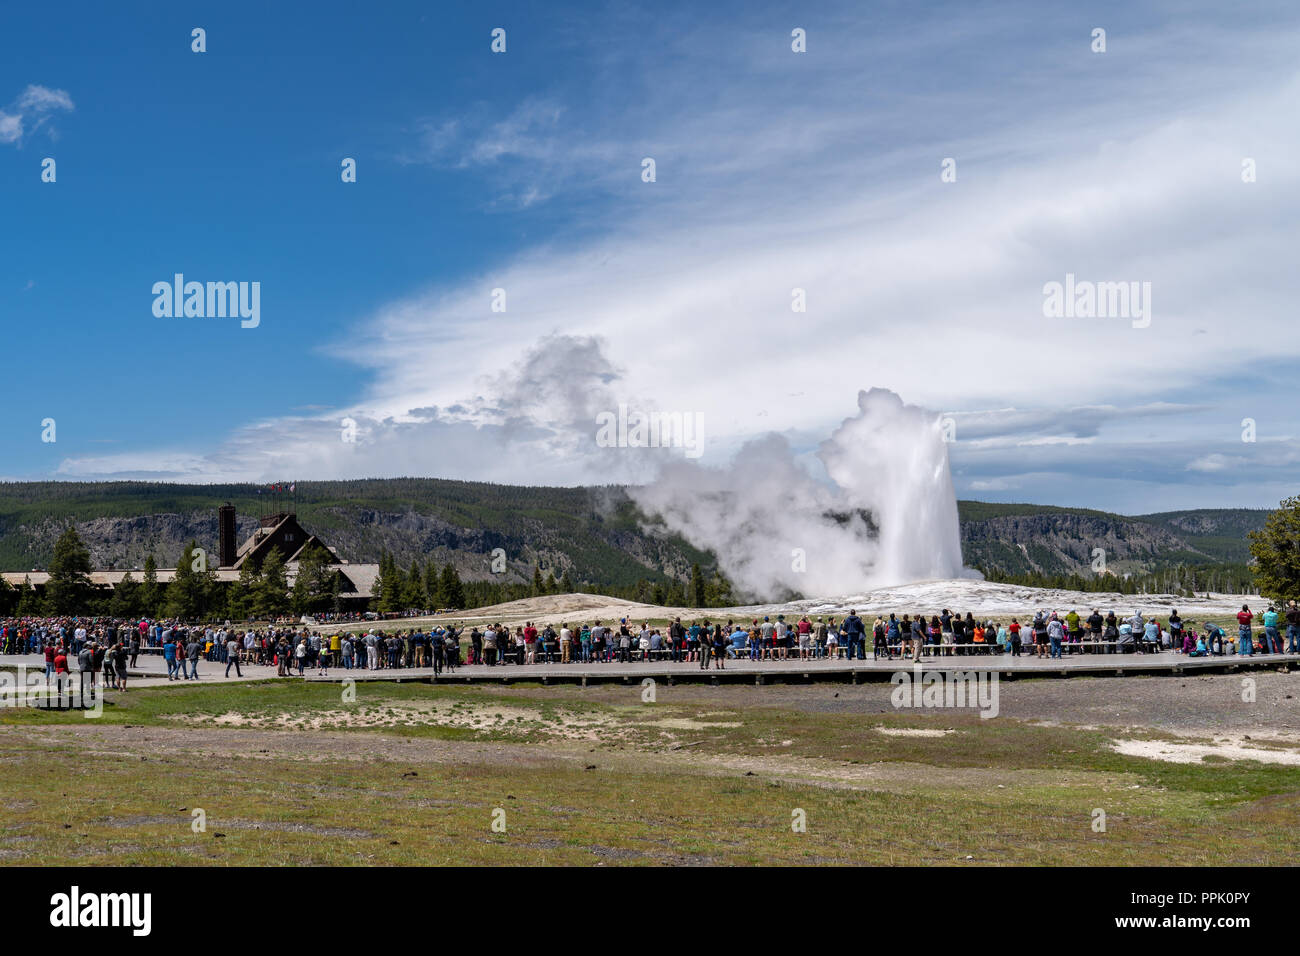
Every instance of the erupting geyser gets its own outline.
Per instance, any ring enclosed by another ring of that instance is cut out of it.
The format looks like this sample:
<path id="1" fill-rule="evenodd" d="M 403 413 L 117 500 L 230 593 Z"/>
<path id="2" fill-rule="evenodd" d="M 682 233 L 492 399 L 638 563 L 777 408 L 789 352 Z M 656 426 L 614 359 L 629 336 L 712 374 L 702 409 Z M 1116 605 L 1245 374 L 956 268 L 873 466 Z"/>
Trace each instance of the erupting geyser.
<path id="1" fill-rule="evenodd" d="M 816 479 L 797 463 L 786 439 L 775 434 L 747 443 L 726 469 L 708 469 L 683 460 L 667 465 L 653 484 L 629 490 L 641 508 L 696 545 L 716 552 L 722 571 L 743 591 L 756 598 L 775 598 L 794 592 L 813 597 L 859 593 L 871 587 L 963 576 L 957 510 L 939 416 L 906 403 L 890 390 L 875 388 L 858 393 L 858 414 L 845 420 L 816 451 L 830 481 Z"/>

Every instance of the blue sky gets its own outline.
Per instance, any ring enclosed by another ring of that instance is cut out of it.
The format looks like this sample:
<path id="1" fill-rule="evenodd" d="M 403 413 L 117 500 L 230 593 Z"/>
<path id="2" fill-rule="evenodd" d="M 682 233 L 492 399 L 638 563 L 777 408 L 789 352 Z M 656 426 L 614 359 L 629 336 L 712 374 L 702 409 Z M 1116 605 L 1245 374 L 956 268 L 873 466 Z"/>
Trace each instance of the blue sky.
<path id="1" fill-rule="evenodd" d="M 1295 490 L 1296 277 L 1297 11 L 1289 4 L 996 4 L 707 4 L 254 4 L 5 7 L 0 19 L 0 305 L 9 359 L 0 474 L 8 478 L 290 479 L 410 474 L 527 482 L 646 480 L 654 462 L 592 446 L 594 415 L 621 402 L 698 413 L 707 424 L 709 466 L 771 429 L 785 435 L 802 462 L 854 407 L 857 390 L 883 386 L 956 422 L 950 456 L 957 495 L 1143 512 L 1195 506 L 1268 506 Z M 1065 276 L 1152 283 L 1152 323 L 1044 317 L 1042 286 Z M 261 323 L 153 316 L 151 286 L 179 271 L 194 280 L 261 282 Z M 339 441 L 343 417 L 359 422 L 358 442 Z M 342 158 L 357 159 L 358 182 L 340 182 Z M 207 53 L 191 53 L 191 28 L 206 29 Z M 807 290 L 808 312 L 790 312 L 793 287 Z M 957 182 L 940 182 L 942 158 L 956 158 Z M 57 183 L 40 182 L 43 158 L 57 160 Z M 807 53 L 791 52 L 792 28 L 807 30 Z M 491 289 L 507 290 L 507 312 L 490 311 Z M 494 27 L 508 31 L 504 55 L 489 50 Z M 1089 49 L 1094 27 L 1107 30 L 1106 53 Z M 45 417 L 57 420 L 57 442 L 39 440 Z M 642 158 L 655 158 L 657 181 L 642 182 Z M 1257 162 L 1257 182 L 1240 180 L 1245 157 Z M 1256 441 L 1241 441 L 1244 418 L 1255 420 Z"/>

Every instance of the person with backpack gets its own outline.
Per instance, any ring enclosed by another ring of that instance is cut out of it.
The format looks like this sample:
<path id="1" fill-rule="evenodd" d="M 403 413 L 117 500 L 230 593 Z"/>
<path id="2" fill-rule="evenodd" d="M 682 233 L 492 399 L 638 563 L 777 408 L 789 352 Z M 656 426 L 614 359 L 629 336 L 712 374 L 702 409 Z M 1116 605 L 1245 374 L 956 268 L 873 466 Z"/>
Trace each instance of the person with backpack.
<path id="1" fill-rule="evenodd" d="M 435 677 L 441 675 L 446 661 L 446 633 L 444 629 L 439 627 L 430 631 L 432 665 L 434 670 Z"/>

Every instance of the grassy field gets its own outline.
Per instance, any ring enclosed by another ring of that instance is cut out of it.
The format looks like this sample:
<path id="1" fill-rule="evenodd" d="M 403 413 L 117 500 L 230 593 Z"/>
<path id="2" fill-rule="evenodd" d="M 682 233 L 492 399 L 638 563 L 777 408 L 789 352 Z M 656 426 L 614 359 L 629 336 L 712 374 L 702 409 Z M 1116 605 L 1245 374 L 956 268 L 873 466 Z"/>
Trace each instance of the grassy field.
<path id="1" fill-rule="evenodd" d="M 656 702 L 642 702 L 640 687 L 435 687 L 419 684 L 361 684 L 346 702 L 339 685 L 280 682 L 141 689 L 113 697 L 101 719 L 17 709 L 0 714 L 0 741 L 7 769 L 0 791 L 7 825 L 0 837 L 0 861 L 12 863 L 125 864 L 760 864 L 1256 864 L 1293 862 L 1294 819 L 1300 807 L 1300 770 L 1252 761 L 1182 766 L 1118 755 L 1108 746 L 1115 729 L 1053 726 L 1003 717 L 984 721 L 968 711 L 823 713 L 729 692 L 661 688 Z M 198 809 L 206 815 L 205 830 L 192 827 Z M 1097 810 L 1105 812 L 1105 832 L 1094 829 Z"/>

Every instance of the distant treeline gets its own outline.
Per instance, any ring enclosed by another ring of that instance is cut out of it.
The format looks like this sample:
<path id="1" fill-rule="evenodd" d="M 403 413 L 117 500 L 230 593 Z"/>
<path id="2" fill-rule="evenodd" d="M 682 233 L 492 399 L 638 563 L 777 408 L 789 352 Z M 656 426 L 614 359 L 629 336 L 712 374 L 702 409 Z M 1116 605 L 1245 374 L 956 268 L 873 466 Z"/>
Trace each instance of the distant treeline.
<path id="1" fill-rule="evenodd" d="M 1181 564 L 1144 574 L 1117 575 L 1112 573 L 1077 573 L 1007 572 L 997 568 L 977 568 L 990 582 L 1096 593 L 1113 593 L 1130 594 L 1157 593 L 1190 596 L 1209 592 L 1244 594 L 1254 593 L 1257 586 L 1251 569 L 1244 563 L 1230 564 L 1192 565 Z"/>

